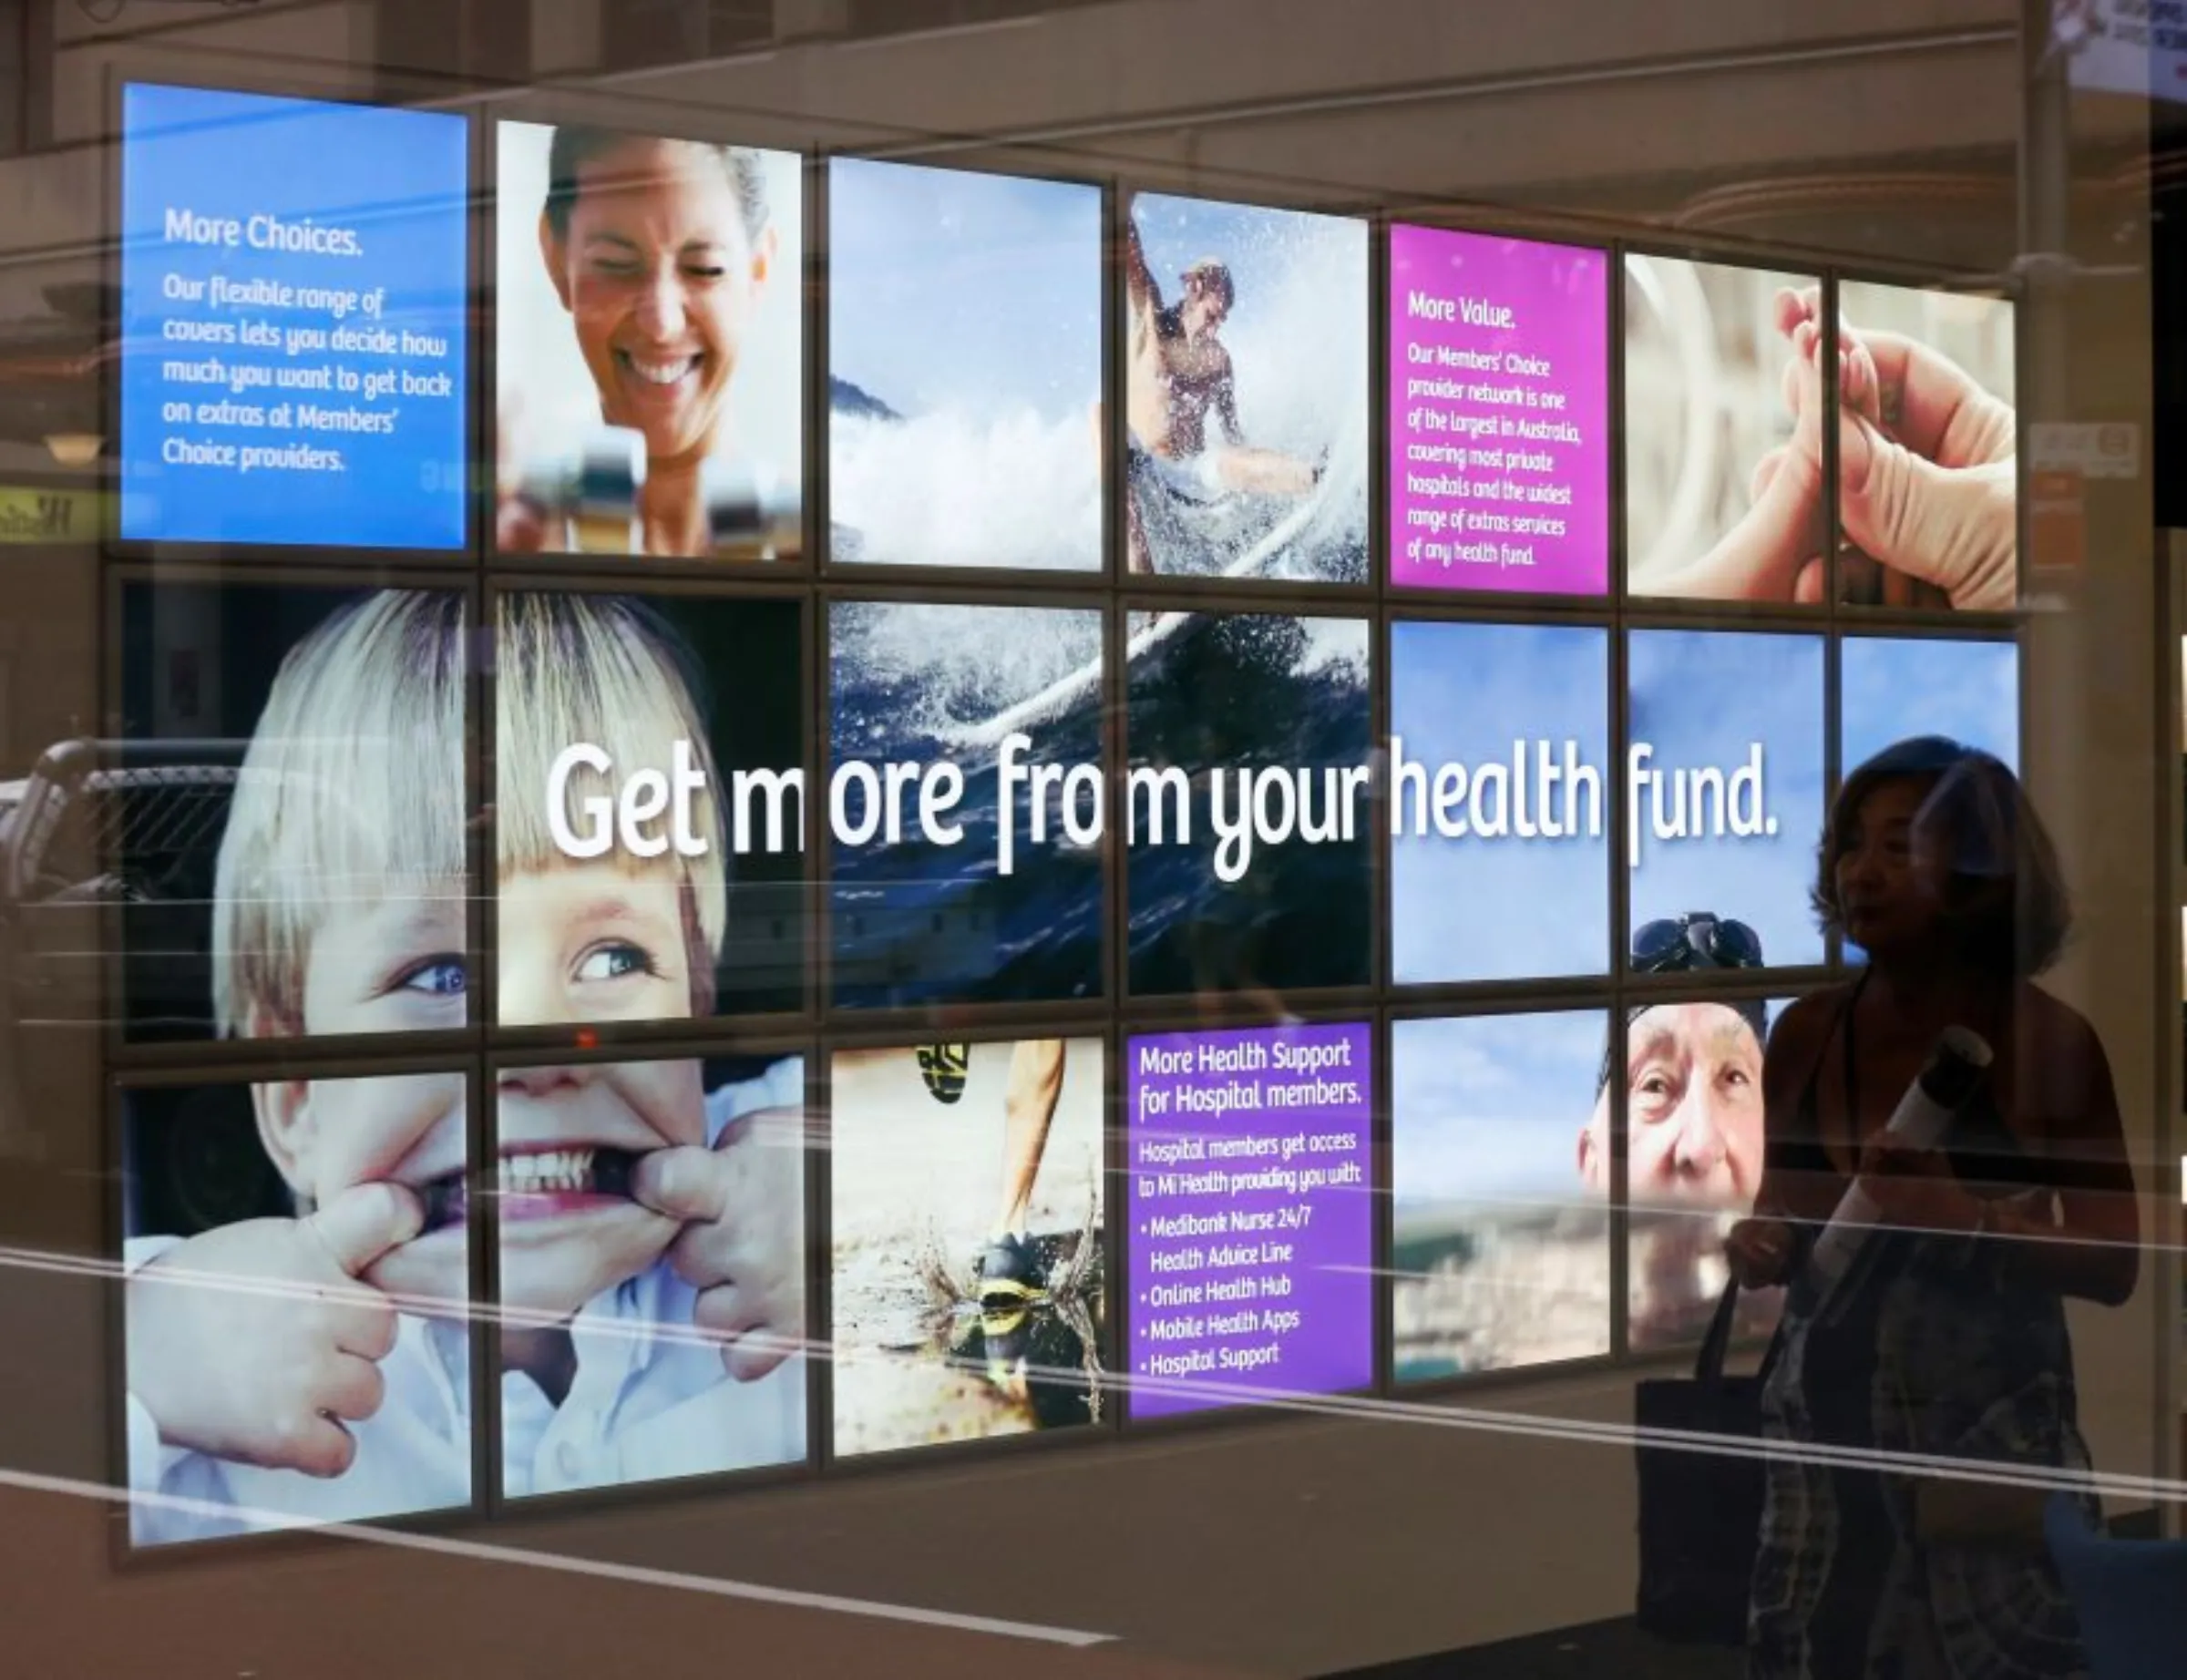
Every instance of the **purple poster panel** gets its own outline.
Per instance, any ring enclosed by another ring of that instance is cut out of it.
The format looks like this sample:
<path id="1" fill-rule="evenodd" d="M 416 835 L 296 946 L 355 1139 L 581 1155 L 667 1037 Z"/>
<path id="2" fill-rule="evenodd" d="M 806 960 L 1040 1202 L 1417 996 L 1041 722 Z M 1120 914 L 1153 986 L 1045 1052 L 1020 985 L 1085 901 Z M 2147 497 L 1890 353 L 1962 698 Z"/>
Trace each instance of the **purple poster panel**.
<path id="1" fill-rule="evenodd" d="M 1367 1388 L 1372 1381 L 1371 1031 L 1366 1023 L 1139 1036 L 1130 1040 L 1127 1097 L 1132 1180 L 1125 1321 L 1135 1418 L 1158 1417 L 1283 1394 L 1326 1394 Z"/>
<path id="2" fill-rule="evenodd" d="M 1393 584 L 1418 588 L 1552 593 L 1601 593 L 1607 586 L 1609 549 L 1607 258 L 1599 251 L 1399 225 L 1391 232 L 1391 549 Z"/>

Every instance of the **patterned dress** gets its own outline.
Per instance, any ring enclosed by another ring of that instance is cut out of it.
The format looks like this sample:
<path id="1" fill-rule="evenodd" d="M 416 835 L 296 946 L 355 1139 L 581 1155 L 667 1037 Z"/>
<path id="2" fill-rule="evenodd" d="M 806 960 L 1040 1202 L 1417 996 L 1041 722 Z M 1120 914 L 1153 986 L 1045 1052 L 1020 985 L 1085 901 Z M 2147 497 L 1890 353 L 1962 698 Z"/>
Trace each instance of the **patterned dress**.
<path id="1" fill-rule="evenodd" d="M 1795 1285 L 1763 1401 L 1765 1434 L 1775 1440 L 1928 1457 L 2085 1470 L 2089 1460 L 2079 1429 L 2071 1350 L 2059 1295 L 2007 1282 L 1995 1242 L 1878 1229 L 1835 1291 L 1819 1304 Z M 1749 1680 L 2076 1680 L 2087 1673 L 2077 1621 L 2041 1542 L 1977 1545 L 1923 1541 L 1915 1530 L 1915 1473 L 1771 1457 L 1749 1622 Z M 2056 1187 L 1986 1099 L 1962 1113 L 1944 1144 L 1954 1173 L 1977 1193 L 2045 1196 Z M 1836 1175 L 1815 1125 L 1815 1079 L 1812 1075 L 1795 1135 L 1779 1152 L 1786 1170 Z M 1854 1063 L 1850 999 L 1840 1017 L 1850 1093 Z"/>

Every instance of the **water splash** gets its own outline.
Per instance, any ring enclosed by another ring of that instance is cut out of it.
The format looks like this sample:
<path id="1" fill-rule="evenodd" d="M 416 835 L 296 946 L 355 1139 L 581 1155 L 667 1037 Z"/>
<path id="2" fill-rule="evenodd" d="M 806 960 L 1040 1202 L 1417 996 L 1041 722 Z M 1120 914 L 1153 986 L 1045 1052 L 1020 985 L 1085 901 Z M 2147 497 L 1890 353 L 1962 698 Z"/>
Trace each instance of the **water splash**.
<path id="1" fill-rule="evenodd" d="M 859 733 L 858 712 L 879 735 L 900 744 L 910 733 L 938 740 L 990 716 L 1100 659 L 1101 619 L 1094 610 L 892 602 L 847 604 L 836 609 L 831 628 L 832 685 L 837 697 L 837 736 Z"/>
<path id="2" fill-rule="evenodd" d="M 831 420 L 831 517 L 837 528 L 837 558 L 909 565 L 1096 571 L 1102 561 L 1101 487 L 1091 419 L 1045 420 L 1025 409 L 989 418 L 948 409 L 892 422 L 837 413 Z"/>

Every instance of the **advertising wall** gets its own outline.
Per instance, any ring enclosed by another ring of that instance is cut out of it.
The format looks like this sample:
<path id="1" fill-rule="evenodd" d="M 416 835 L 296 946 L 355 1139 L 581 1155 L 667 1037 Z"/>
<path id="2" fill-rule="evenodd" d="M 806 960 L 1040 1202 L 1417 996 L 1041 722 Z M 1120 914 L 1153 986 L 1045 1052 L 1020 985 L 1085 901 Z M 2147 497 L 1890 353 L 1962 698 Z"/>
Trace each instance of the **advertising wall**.
<path id="1" fill-rule="evenodd" d="M 120 880 L 114 969 L 128 1466 L 141 1544 L 977 1453 L 1045 1450 L 1257 1408 L 1344 1408 L 1501 1369 L 1620 1359 L 1689 1346 L 1722 1289 L 1721 1236 L 1759 1187 L 1761 1067 L 1777 1013 L 1861 958 L 1816 921 L 1816 848 L 1843 775 L 1909 733 L 2019 756 L 2010 301 L 1506 234 L 839 156 L 822 162 L 739 142 L 141 87 L 127 92 L 121 415 L 128 477 L 107 558 L 118 769 L 57 817 L 107 835 Z M 1915 458 L 1972 486 L 1978 542 L 1941 555 L 1864 511 Z M 238 150 L 291 133 L 346 160 L 306 189 L 239 186 Z M 182 414 L 183 343 L 265 415 Z M 351 442 L 291 439 L 322 374 Z M 227 468 L 173 446 L 264 433 Z M 482 274 L 461 231 L 477 179 Z"/>

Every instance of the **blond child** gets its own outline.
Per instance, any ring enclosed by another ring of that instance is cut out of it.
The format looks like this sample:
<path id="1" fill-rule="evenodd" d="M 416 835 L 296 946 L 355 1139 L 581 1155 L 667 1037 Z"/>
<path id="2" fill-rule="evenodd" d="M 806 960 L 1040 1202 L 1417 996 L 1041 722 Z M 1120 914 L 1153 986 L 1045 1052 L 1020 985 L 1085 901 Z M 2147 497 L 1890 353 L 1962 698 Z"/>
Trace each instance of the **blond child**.
<path id="1" fill-rule="evenodd" d="M 265 1081 L 252 1088 L 261 1139 L 294 1194 L 299 1214 L 129 1244 L 126 1350 L 131 1483 L 141 1544 L 286 1524 L 361 1520 L 467 1504 L 471 1491 L 466 1080 L 448 1073 Z M 515 1494 L 725 1470 L 803 1456 L 803 1376 L 791 1353 L 800 1325 L 798 1184 L 803 1075 L 795 1058 L 752 1081 L 705 1093 L 693 1060 L 508 1069 L 498 1079 L 505 1492 Z M 462 1025 L 469 980 L 464 873 L 463 617 L 459 597 L 390 590 L 344 609 L 285 660 L 243 767 L 221 854 L 214 927 L 215 999 L 224 1031 L 241 1037 L 370 1032 Z M 718 850 L 703 860 L 608 860 L 580 866 L 539 853 L 525 805 L 540 798 L 530 755 L 565 729 L 621 746 L 628 766 L 667 761 L 672 741 L 705 739 L 667 639 L 639 609 L 610 598 L 505 596 L 498 610 L 502 971 L 525 1020 L 690 1014 L 709 999 L 726 905 Z M 721 828 L 709 792 L 695 819 L 711 835 Z M 673 903 L 673 940 L 645 919 Z"/>

